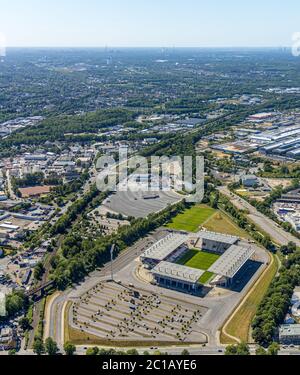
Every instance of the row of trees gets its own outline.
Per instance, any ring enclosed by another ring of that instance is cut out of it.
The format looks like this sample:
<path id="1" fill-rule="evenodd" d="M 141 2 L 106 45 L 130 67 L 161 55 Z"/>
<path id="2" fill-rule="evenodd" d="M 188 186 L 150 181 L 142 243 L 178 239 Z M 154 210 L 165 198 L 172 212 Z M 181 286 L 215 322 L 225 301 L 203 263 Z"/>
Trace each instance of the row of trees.
<path id="1" fill-rule="evenodd" d="M 23 129 L 14 133 L 1 142 L 1 153 L 10 152 L 12 147 L 17 147 L 23 145 L 42 145 L 46 142 L 55 142 L 59 141 L 64 142 L 69 142 L 99 140 L 98 131 L 102 129 L 121 124 L 134 120 L 135 114 L 134 112 L 116 108 L 118 109 L 99 110 L 81 115 L 74 115 L 70 116 L 64 115 L 50 117 L 44 120 L 38 125 Z"/>
<path id="2" fill-rule="evenodd" d="M 266 235 L 262 235 L 257 229 L 255 225 L 248 220 L 245 213 L 239 210 L 232 204 L 228 198 L 223 195 L 220 195 L 221 199 L 221 205 L 224 210 L 230 214 L 230 215 L 242 229 L 244 229 L 258 242 L 267 249 L 271 251 L 275 250 L 274 244 L 272 242 L 270 237 Z"/>
<path id="3" fill-rule="evenodd" d="M 250 354 L 250 350 L 249 346 L 245 343 L 239 343 L 241 344 L 227 346 L 226 350 L 225 351 L 225 355 L 230 356 L 234 355 L 237 356 L 249 356 Z M 265 355 L 263 356 L 269 355 L 273 356 L 278 355 L 280 348 L 279 344 L 275 342 L 271 343 L 267 349 L 267 350 L 260 346 L 257 348 L 255 354 L 258 355 Z"/>
<path id="4" fill-rule="evenodd" d="M 299 233 L 293 228 L 291 224 L 286 222 L 281 222 L 275 214 L 271 208 L 274 202 L 279 199 L 282 195 L 300 187 L 300 183 L 298 179 L 294 179 L 291 186 L 284 189 L 282 187 L 278 187 L 273 190 L 268 197 L 263 200 L 264 201 L 259 201 L 255 199 L 250 199 L 243 196 L 242 198 L 246 200 L 254 207 L 259 211 L 280 225 L 286 231 L 292 234 L 296 237 L 300 238 Z M 233 190 L 236 188 L 235 184 L 231 184 L 229 189 Z"/>
<path id="5" fill-rule="evenodd" d="M 151 215 L 146 219 L 139 219 L 132 221 L 131 226 L 120 227 L 117 233 L 109 236 L 94 236 L 84 237 L 81 232 L 80 224 L 74 226 L 63 242 L 61 248 L 61 252 L 59 256 L 54 257 L 51 263 L 53 268 L 51 276 L 59 289 L 64 289 L 69 285 L 80 281 L 90 272 L 106 263 L 110 258 L 110 250 L 113 243 L 117 244 L 118 251 L 121 251 L 149 233 L 168 222 L 175 216 L 186 208 L 186 203 L 182 202 L 175 206 L 171 206 L 159 213 Z"/>
<path id="6" fill-rule="evenodd" d="M 262 301 L 258 308 L 256 315 L 252 324 L 253 332 L 253 337 L 257 343 L 263 346 L 269 346 L 277 336 L 277 328 L 283 321 L 290 307 L 290 302 L 295 286 L 299 285 L 300 281 L 300 271 L 299 267 L 300 261 L 300 250 L 298 250 L 294 244 L 289 244 L 288 246 L 284 246 L 281 250 L 285 252 L 288 250 L 289 254 L 284 261 L 278 276 L 274 279 Z"/>
<path id="7" fill-rule="evenodd" d="M 35 340 L 33 346 L 33 350 L 35 354 L 40 355 L 47 354 L 51 356 L 58 355 L 59 353 L 59 349 L 56 342 L 50 337 L 45 340 L 45 343 L 39 338 Z M 72 343 L 68 342 L 64 344 L 64 350 L 66 355 L 70 356 L 74 355 L 76 351 L 76 347 Z"/>
<path id="8" fill-rule="evenodd" d="M 84 212 L 91 202 L 99 195 L 99 191 L 95 185 L 93 185 L 89 192 L 75 202 L 69 207 L 67 211 L 53 226 L 50 230 L 50 235 L 53 236 L 65 233 L 66 231 L 78 216 L 79 215 Z M 102 193 L 98 199 L 103 200 L 107 197 L 107 193 Z"/>
<path id="9" fill-rule="evenodd" d="M 59 349 L 56 342 L 51 338 L 46 338 L 45 343 L 40 339 L 35 341 L 33 346 L 33 350 L 35 354 L 40 355 L 46 354 L 51 356 L 59 354 Z M 136 349 L 130 349 L 126 351 L 120 351 L 113 349 L 107 349 L 96 347 L 91 347 L 86 350 L 86 356 L 113 356 L 122 355 L 135 356 L 140 354 Z M 70 342 L 66 342 L 64 345 L 64 353 L 68 356 L 72 356 L 76 353 L 76 349 L 75 345 Z M 168 355 L 168 353 L 163 353 L 158 350 L 154 352 L 154 355 Z M 187 350 L 183 350 L 181 354 L 186 356 L 190 354 Z M 142 355 L 150 355 L 149 351 L 145 351 Z"/>

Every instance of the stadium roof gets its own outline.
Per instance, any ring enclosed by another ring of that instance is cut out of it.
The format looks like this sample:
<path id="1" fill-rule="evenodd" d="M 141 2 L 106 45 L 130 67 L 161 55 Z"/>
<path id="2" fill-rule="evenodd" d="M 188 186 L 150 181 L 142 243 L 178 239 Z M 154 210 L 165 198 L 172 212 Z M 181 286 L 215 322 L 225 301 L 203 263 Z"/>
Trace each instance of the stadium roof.
<path id="1" fill-rule="evenodd" d="M 197 235 L 198 237 L 204 240 L 209 240 L 233 245 L 234 244 L 239 240 L 239 238 L 235 236 L 232 236 L 218 233 L 206 231 L 201 231 L 197 233 Z"/>
<path id="2" fill-rule="evenodd" d="M 205 271 L 188 267 L 183 265 L 175 264 L 167 262 L 162 262 L 156 266 L 152 271 L 153 274 L 174 279 L 191 283 L 195 283 L 198 282 L 201 277 L 205 272 Z"/>
<path id="3" fill-rule="evenodd" d="M 253 254 L 256 251 L 251 247 L 245 247 L 237 246 L 233 245 L 210 267 L 208 271 L 216 274 L 230 278 L 233 278 L 242 267 Z"/>
<path id="4" fill-rule="evenodd" d="M 175 233 L 171 233 L 171 234 L 154 244 L 141 255 L 142 258 L 147 258 L 162 261 L 174 251 L 182 245 L 188 240 L 188 236 L 184 234 Z"/>

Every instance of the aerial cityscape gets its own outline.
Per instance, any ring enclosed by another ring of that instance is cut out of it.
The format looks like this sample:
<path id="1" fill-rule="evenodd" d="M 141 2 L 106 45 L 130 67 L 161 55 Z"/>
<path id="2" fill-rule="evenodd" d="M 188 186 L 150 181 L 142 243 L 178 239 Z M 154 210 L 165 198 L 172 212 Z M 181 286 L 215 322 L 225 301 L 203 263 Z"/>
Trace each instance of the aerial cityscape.
<path id="1" fill-rule="evenodd" d="M 127 42 L 113 33 L 106 40 L 92 38 L 90 42 L 82 27 L 82 39 L 72 45 L 69 33 L 58 28 L 52 35 L 42 35 L 42 21 L 38 21 L 31 44 L 28 33 L 17 29 L 11 34 L 5 19 L 0 25 L 0 230 L 0 355 L 35 356 L 57 355 L 78 356 L 154 355 L 283 356 L 300 355 L 300 60 L 291 41 L 265 39 L 263 46 L 254 32 L 249 40 L 235 39 L 224 20 L 225 30 L 219 44 L 211 39 L 195 41 L 195 35 L 183 45 L 178 30 L 159 44 L 159 35 L 140 34 L 146 42 L 140 44 L 132 36 L 137 34 L 128 25 Z M 49 7 L 49 23 L 60 22 L 69 1 L 65 0 L 57 20 Z M 108 17 L 116 8 L 101 4 Z M 184 7 L 182 2 L 175 0 L 174 14 Z M 32 17 L 46 9 L 25 10 Z M 80 2 L 75 2 L 74 17 L 79 17 Z M 274 19 L 270 15 L 270 29 L 279 15 L 274 12 Z M 7 16 L 14 11 L 7 5 Z M 209 15 L 211 4 L 204 9 Z M 108 20 L 103 23 L 109 32 Z"/>

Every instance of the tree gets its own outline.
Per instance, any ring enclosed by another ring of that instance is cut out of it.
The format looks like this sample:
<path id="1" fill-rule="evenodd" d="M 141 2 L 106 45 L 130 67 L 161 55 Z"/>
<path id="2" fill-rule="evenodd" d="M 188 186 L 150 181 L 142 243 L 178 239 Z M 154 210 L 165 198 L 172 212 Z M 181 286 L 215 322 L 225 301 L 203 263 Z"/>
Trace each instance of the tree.
<path id="1" fill-rule="evenodd" d="M 25 295 L 24 291 L 14 291 L 13 293 L 7 296 L 6 301 L 6 307 L 7 315 L 8 317 L 12 317 L 16 315 L 27 308 L 28 304 L 28 299 Z"/>
<path id="2" fill-rule="evenodd" d="M 256 350 L 256 355 L 267 355 L 267 353 L 265 349 L 263 347 L 259 346 Z"/>
<path id="3" fill-rule="evenodd" d="M 50 337 L 48 337 L 45 342 L 45 348 L 48 355 L 57 355 L 57 354 L 59 350 L 57 345 L 55 341 Z"/>
<path id="4" fill-rule="evenodd" d="M 283 174 L 289 174 L 289 170 L 288 166 L 284 165 L 280 168 L 280 173 Z"/>
<path id="5" fill-rule="evenodd" d="M 88 348 L 86 352 L 86 355 L 90 355 L 95 356 L 99 354 L 99 349 L 98 347 L 94 347 L 92 348 Z"/>
<path id="6" fill-rule="evenodd" d="M 37 280 L 41 280 L 42 277 L 45 271 L 45 269 L 42 263 L 40 261 L 36 266 L 34 270 L 34 278 Z"/>
<path id="7" fill-rule="evenodd" d="M 218 207 L 219 197 L 219 193 L 217 192 L 213 194 L 211 194 L 210 199 L 210 206 L 215 209 L 219 208 Z"/>
<path id="8" fill-rule="evenodd" d="M 68 342 L 64 344 L 64 350 L 66 355 L 70 356 L 74 355 L 74 354 L 76 351 L 76 347 L 72 343 Z"/>
<path id="9" fill-rule="evenodd" d="M 277 342 L 273 342 L 268 348 L 268 355 L 277 356 L 280 349 L 280 347 L 278 343 Z"/>
<path id="10" fill-rule="evenodd" d="M 190 355 L 189 351 L 186 349 L 184 349 L 181 354 L 181 355 L 185 356 Z"/>
<path id="11" fill-rule="evenodd" d="M 43 341 L 39 338 L 35 338 L 33 345 L 33 352 L 38 355 L 43 355 L 41 354 L 45 353 L 45 347 Z"/>
<path id="12" fill-rule="evenodd" d="M 225 351 L 225 355 L 236 355 L 243 356 L 250 355 L 250 353 L 249 346 L 245 343 L 241 343 L 236 345 L 228 345 Z"/>
<path id="13" fill-rule="evenodd" d="M 280 249 L 280 250 L 283 255 L 287 255 L 292 254 L 296 252 L 297 248 L 296 244 L 293 242 L 289 242 L 288 245 L 283 245 Z"/>
<path id="14" fill-rule="evenodd" d="M 26 317 L 24 317 L 20 319 L 19 324 L 22 330 L 25 331 L 30 329 L 31 327 L 29 319 Z"/>
<path id="15" fill-rule="evenodd" d="M 135 349 L 131 349 L 129 350 L 128 350 L 126 354 L 129 355 L 139 355 L 138 351 Z"/>
<path id="16" fill-rule="evenodd" d="M 272 173 L 273 171 L 273 167 L 271 161 L 267 160 L 266 162 L 265 160 L 264 167 L 264 171 L 268 173 Z"/>

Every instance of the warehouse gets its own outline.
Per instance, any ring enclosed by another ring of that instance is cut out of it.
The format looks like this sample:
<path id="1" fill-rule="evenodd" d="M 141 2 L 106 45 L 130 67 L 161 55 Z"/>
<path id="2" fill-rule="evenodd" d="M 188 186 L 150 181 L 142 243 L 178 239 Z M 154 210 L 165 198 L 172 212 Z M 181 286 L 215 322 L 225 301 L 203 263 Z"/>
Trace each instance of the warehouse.
<path id="1" fill-rule="evenodd" d="M 300 157 L 300 148 L 297 148 L 297 149 L 290 151 L 287 153 L 287 156 L 295 159 L 299 159 Z"/>
<path id="2" fill-rule="evenodd" d="M 300 324 L 284 324 L 286 325 L 281 325 L 279 328 L 279 339 L 281 344 L 288 345 L 292 345 L 290 344 L 296 345 L 300 344 Z"/>

